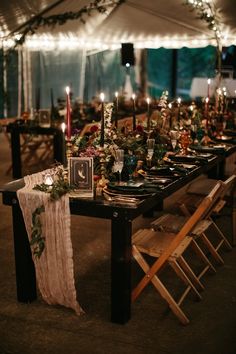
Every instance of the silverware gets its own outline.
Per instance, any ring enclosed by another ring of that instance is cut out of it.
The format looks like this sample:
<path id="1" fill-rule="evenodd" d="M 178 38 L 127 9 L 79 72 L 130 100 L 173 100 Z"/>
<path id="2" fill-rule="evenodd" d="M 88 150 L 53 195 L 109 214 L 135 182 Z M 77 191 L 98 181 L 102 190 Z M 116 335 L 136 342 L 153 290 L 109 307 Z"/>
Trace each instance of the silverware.
<path id="1" fill-rule="evenodd" d="M 106 200 L 112 202 L 120 203 L 125 204 L 138 204 L 140 201 L 141 200 L 133 197 L 119 196 L 111 196 L 109 195 L 105 192 L 103 192 L 103 195 Z"/>

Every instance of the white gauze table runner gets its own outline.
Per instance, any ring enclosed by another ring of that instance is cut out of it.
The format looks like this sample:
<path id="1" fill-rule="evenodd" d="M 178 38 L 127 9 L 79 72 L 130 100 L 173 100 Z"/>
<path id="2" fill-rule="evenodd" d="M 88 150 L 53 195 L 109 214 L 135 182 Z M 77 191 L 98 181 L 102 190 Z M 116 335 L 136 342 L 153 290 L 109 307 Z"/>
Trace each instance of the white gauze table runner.
<path id="1" fill-rule="evenodd" d="M 48 172 L 55 173 L 55 169 L 41 172 L 24 177 L 25 187 L 17 191 L 17 194 L 22 212 L 29 240 L 31 240 L 32 224 L 32 214 L 38 206 L 44 205 L 45 209 L 40 215 L 42 226 L 42 236 L 45 237 L 45 248 L 40 258 L 33 256 L 36 272 L 36 277 L 39 290 L 45 302 L 49 304 L 59 304 L 74 309 L 79 316 L 83 311 L 76 299 L 76 292 L 74 278 L 73 253 L 70 228 L 71 224 L 69 202 L 69 198 L 66 194 L 56 201 L 51 201 L 48 193 L 37 191 L 32 189 L 35 185 L 43 183 L 43 173 Z"/>

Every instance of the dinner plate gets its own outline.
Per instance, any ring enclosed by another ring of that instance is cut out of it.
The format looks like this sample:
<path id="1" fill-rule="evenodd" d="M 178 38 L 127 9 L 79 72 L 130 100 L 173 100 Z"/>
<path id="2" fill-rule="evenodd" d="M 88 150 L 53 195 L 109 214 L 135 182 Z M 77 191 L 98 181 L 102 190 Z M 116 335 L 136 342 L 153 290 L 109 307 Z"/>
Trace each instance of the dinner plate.
<path id="1" fill-rule="evenodd" d="M 216 140 L 227 141 L 232 140 L 232 137 L 223 135 L 215 138 Z"/>
<path id="2" fill-rule="evenodd" d="M 151 181 L 156 183 L 163 184 L 167 184 L 172 182 L 172 179 L 168 178 L 162 178 L 158 176 L 148 175 L 145 178 L 145 180 Z"/>
<path id="3" fill-rule="evenodd" d="M 113 196 L 127 197 L 144 198 L 148 197 L 154 194 L 155 193 L 134 193 L 136 192 L 128 193 L 122 192 L 108 189 L 107 185 L 106 187 L 103 188 L 103 191 L 109 195 L 115 197 Z"/>

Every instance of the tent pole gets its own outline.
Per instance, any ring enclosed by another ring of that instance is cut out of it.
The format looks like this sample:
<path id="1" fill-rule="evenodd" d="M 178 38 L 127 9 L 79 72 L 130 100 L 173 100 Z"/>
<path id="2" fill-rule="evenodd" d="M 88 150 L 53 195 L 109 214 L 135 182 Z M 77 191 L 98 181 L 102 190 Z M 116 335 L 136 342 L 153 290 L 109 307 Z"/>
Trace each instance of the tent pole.
<path id="1" fill-rule="evenodd" d="M 18 99 L 17 112 L 17 116 L 18 118 L 21 117 L 22 109 L 22 48 L 20 48 L 22 47 L 18 48 Z"/>

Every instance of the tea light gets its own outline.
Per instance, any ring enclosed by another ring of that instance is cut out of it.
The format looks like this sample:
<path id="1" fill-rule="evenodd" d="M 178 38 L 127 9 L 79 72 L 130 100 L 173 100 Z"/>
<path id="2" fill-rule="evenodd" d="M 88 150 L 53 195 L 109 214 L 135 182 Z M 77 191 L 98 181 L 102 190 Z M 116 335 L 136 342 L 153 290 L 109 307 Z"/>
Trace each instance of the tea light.
<path id="1" fill-rule="evenodd" d="M 44 184 L 49 185 L 47 186 L 52 186 L 53 182 L 54 182 L 53 179 L 52 175 L 50 173 L 46 173 L 44 176 L 43 180 Z"/>

